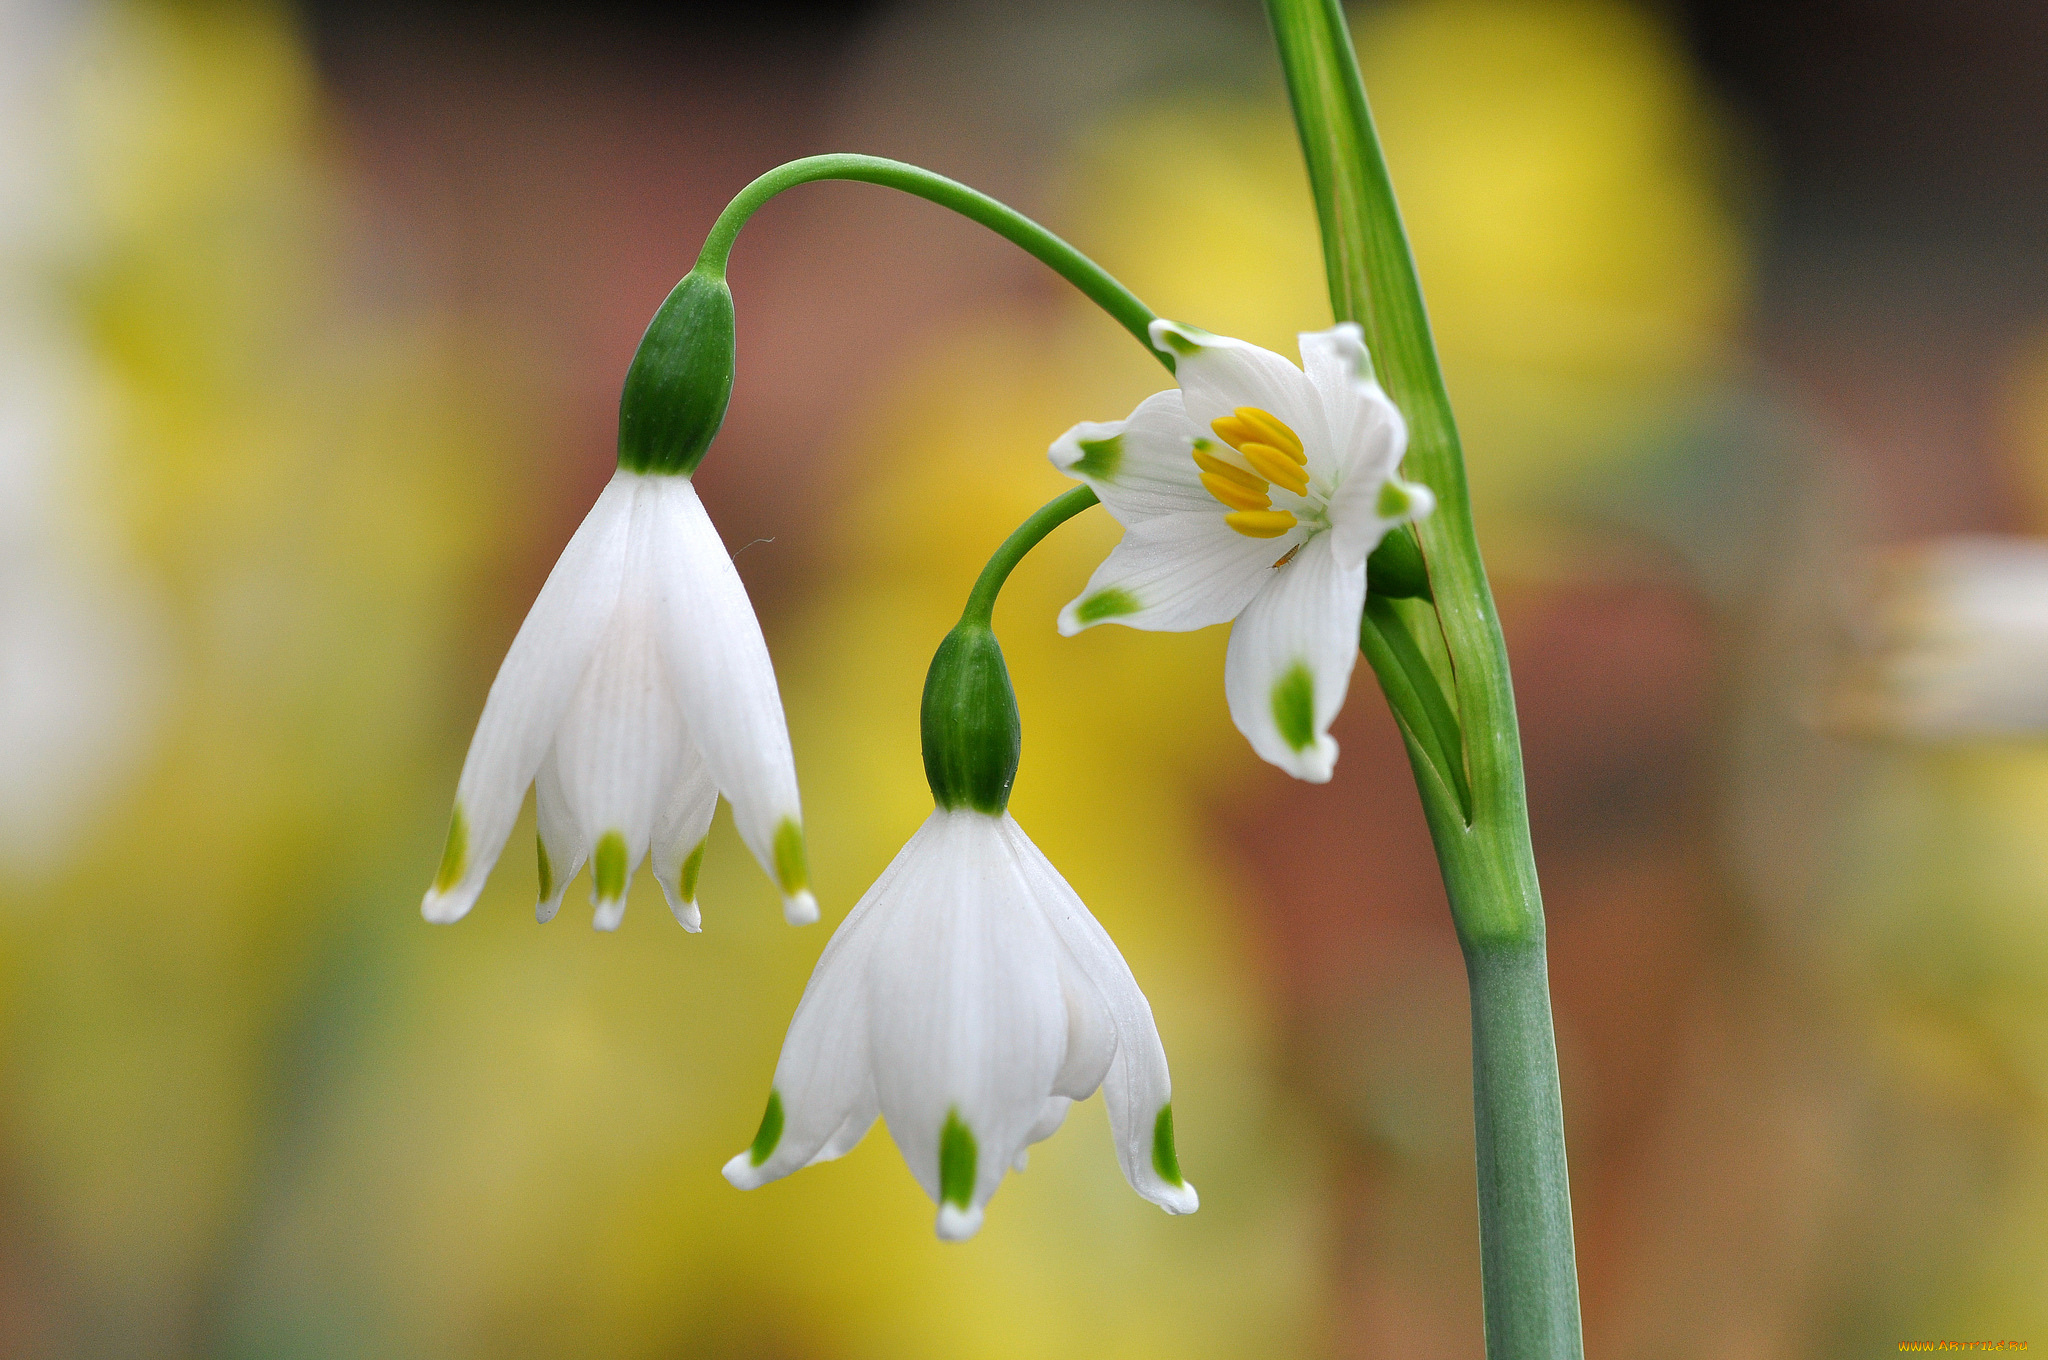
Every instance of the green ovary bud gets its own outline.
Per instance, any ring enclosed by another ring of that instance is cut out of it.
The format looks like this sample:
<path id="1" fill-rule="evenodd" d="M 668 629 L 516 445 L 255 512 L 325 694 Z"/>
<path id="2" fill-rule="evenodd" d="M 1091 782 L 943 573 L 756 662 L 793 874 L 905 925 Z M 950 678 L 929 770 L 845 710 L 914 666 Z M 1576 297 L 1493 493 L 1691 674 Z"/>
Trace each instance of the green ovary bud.
<path id="1" fill-rule="evenodd" d="M 928 781 L 938 806 L 950 810 L 969 808 L 993 815 L 1005 810 L 1020 758 L 1021 732 L 1015 699 L 1000 648 L 991 629 L 984 624 L 964 622 L 947 635 L 930 664 L 923 696 L 921 720 L 923 755 Z"/>
<path id="2" fill-rule="evenodd" d="M 627 374 L 621 397 L 618 466 L 633 472 L 687 475 L 696 469 L 722 423 L 734 381 L 735 321 L 731 294 L 722 275 L 693 271 L 676 286 L 649 324 Z"/>
<path id="3" fill-rule="evenodd" d="M 1412 530 L 1404 526 L 1396 526 L 1390 530 L 1367 559 L 1367 584 L 1369 592 L 1391 598 L 1410 598 L 1433 599 L 1427 568 Z"/>

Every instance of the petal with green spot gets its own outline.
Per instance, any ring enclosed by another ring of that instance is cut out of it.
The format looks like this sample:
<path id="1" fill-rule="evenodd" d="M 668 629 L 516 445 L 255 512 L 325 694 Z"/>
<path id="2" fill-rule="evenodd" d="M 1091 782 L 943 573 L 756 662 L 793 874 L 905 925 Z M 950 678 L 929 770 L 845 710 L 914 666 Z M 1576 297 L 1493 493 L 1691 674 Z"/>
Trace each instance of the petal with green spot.
<path id="1" fill-rule="evenodd" d="M 453 809 L 442 860 L 434 882 L 434 890 L 439 893 L 449 892 L 462 878 L 467 865 L 467 827 L 463 806 L 458 802 Z"/>
<path id="2" fill-rule="evenodd" d="M 1271 700 L 1273 715 L 1280 734 L 1290 747 L 1297 752 L 1305 750 L 1315 741 L 1314 723 L 1315 715 L 1313 674 L 1304 662 L 1296 662 L 1274 683 Z"/>
<path id="3" fill-rule="evenodd" d="M 940 1145 L 940 1201 L 942 1205 L 949 1204 L 964 1210 L 970 1206 L 975 1188 L 978 1152 L 976 1139 L 955 1108 L 949 1112 L 941 1132 Z"/>
<path id="4" fill-rule="evenodd" d="M 622 897 L 626 886 L 628 866 L 628 851 L 623 835 L 617 831 L 610 831 L 600 838 L 593 857 L 592 871 L 596 896 L 601 901 L 611 901 Z"/>
<path id="5" fill-rule="evenodd" d="M 781 1138 L 786 1120 L 779 1091 L 772 1088 L 761 1122 L 747 1154 L 751 1164 L 757 1167 L 765 1163 L 773 1154 Z"/>

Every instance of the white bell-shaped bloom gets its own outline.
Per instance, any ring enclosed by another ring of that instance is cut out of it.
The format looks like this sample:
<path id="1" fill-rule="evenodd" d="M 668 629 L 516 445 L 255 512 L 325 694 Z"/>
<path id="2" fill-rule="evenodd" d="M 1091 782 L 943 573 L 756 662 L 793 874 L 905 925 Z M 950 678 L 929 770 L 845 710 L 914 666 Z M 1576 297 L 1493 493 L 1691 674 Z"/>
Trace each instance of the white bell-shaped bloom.
<path id="1" fill-rule="evenodd" d="M 1181 632 L 1235 619 L 1226 658 L 1225 687 L 1234 722 L 1263 758 L 1306 781 L 1328 780 L 1338 749 L 1326 732 L 1341 706 L 1358 652 L 1368 557 L 1391 528 L 1427 515 L 1435 504 L 1431 491 L 1397 476 L 1407 439 L 1405 421 L 1372 376 L 1361 329 L 1352 322 L 1298 337 L 1304 368 L 1257 346 L 1160 319 L 1149 329 L 1154 345 L 1175 356 L 1179 388 L 1149 396 L 1125 421 L 1078 424 L 1052 445 L 1049 457 L 1065 472 L 1092 487 L 1126 534 L 1058 620 L 1064 635 L 1110 620 L 1138 628 Z"/>
<path id="2" fill-rule="evenodd" d="M 634 867 L 649 855 L 677 919 L 690 931 L 700 927 L 694 891 L 704 842 L 720 792 L 730 801 L 741 836 L 780 888 L 788 921 L 807 924 L 819 915 L 808 882 L 796 778 L 779 692 L 759 625 L 735 568 L 687 476 L 621 470 L 606 487 L 547 579 L 492 685 L 461 775 L 443 865 L 421 908 L 428 921 L 453 922 L 470 911 L 516 820 L 529 783 L 535 786 L 539 834 L 540 920 L 554 916 L 568 881 L 590 861 L 597 926 L 617 927 Z"/>
<path id="3" fill-rule="evenodd" d="M 1056 1132 L 1071 1102 L 1103 1089 L 1122 1171 L 1138 1193 L 1172 1213 L 1194 1212 L 1198 1195 L 1180 1174 L 1174 1142 L 1168 1067 L 1149 1005 L 1108 934 L 1008 813 L 936 809 L 853 910 L 825 948 L 790 1025 L 759 1134 L 723 1171 L 730 1182 L 746 1190 L 849 1151 L 881 1115 L 920 1185 L 938 1203 L 938 1236 L 959 1241 L 979 1230 L 985 1205 L 1009 1170 L 1023 1168 L 1027 1146 Z"/>

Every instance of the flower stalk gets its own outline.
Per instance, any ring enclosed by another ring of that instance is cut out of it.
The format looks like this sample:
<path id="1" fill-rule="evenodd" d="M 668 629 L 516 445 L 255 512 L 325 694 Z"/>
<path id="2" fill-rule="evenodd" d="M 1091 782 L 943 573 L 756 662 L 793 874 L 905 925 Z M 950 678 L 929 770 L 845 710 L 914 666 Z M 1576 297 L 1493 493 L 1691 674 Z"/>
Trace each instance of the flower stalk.
<path id="1" fill-rule="evenodd" d="M 920 197 L 955 212 L 1009 240 L 1057 272 L 1137 338 L 1171 371 L 1173 359 L 1154 350 L 1146 332 L 1155 316 L 1135 295 L 1088 257 L 1032 219 L 974 189 L 920 167 L 879 157 L 846 152 L 807 157 L 783 164 L 755 179 L 730 202 L 709 231 L 693 273 L 722 280 L 737 233 L 753 213 L 776 195 L 803 184 L 833 180 L 871 183 Z"/>
<path id="2" fill-rule="evenodd" d="M 1448 662 L 1449 699 L 1394 607 L 1375 599 L 1362 622 L 1362 647 L 1396 713 L 1418 781 L 1471 986 L 1477 1162 L 1487 1343 L 1490 1360 L 1576 1360 L 1582 1353 L 1562 1117 L 1547 980 L 1541 901 L 1529 835 L 1517 722 L 1505 646 L 1473 526 L 1461 449 L 1411 255 L 1339 0 L 1266 0 L 1319 214 L 1333 314 L 1362 326 L 1381 381 L 1409 422 L 1406 474 L 1436 492 L 1437 512 L 1416 527 L 1432 603 L 1403 602 L 1409 619 L 1434 617 Z"/>
<path id="3" fill-rule="evenodd" d="M 1173 347 L 1154 342 L 1155 314 L 1123 284 L 1066 241 L 1016 210 L 967 186 L 914 165 L 862 154 L 832 153 L 791 161 L 760 175 L 731 200 L 708 234 L 695 266 L 664 307 L 664 313 L 685 307 L 716 320 L 717 304 L 730 305 L 724 275 L 737 234 L 754 213 L 780 193 L 804 184 L 833 180 L 869 183 L 911 194 L 962 215 L 1012 242 L 1058 273 L 1126 329 L 1170 374 L 1178 371 Z M 1054 527 L 1098 501 L 1085 486 L 1037 511 L 998 551 L 977 582 L 962 623 L 979 613 L 983 622 L 1010 568 Z M 1429 597 L 1432 589 L 1422 555 L 1411 534 L 1389 534 L 1369 560 L 1373 592 L 1393 597 Z M 1386 692 L 1405 731 L 1442 731 L 1445 702 L 1425 703 L 1428 692 L 1410 687 Z M 1439 780 L 1447 787 L 1464 788 L 1462 776 L 1447 764 L 1439 766 Z M 1456 739 L 1439 739 L 1429 747 L 1442 754 L 1458 750 Z M 722 343 L 729 343 L 730 332 L 707 322 L 702 328 Z M 1398 617 L 1390 617 L 1381 627 L 1405 629 Z M 1415 639 L 1407 637 L 1405 651 L 1416 651 Z M 649 339 L 663 327 L 659 317 Z"/>

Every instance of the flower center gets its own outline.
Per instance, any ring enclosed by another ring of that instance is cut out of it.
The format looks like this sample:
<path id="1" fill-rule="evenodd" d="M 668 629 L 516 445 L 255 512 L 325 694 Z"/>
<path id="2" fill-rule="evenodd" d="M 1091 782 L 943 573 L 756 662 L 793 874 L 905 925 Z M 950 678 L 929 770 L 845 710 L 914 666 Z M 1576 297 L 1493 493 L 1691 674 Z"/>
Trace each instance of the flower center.
<path id="1" fill-rule="evenodd" d="M 1297 434 L 1275 415 L 1258 407 L 1237 407 L 1232 415 L 1212 420 L 1211 429 L 1238 458 L 1225 457 L 1212 440 L 1197 438 L 1191 454 L 1200 471 L 1200 481 L 1217 501 L 1228 508 L 1223 521 L 1237 533 L 1254 538 L 1276 538 L 1292 530 L 1301 519 L 1294 510 L 1273 507 L 1272 492 L 1276 488 L 1295 497 L 1306 497 L 1309 486 L 1305 449 Z"/>

